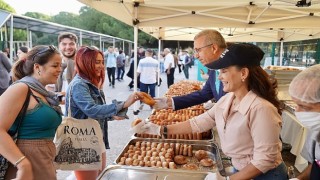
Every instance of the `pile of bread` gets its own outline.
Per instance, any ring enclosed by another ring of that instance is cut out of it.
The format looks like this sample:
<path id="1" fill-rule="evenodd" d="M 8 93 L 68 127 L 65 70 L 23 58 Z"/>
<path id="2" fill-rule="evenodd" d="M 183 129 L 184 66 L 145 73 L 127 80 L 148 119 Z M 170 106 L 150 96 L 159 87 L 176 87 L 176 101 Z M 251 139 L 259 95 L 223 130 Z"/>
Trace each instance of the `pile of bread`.
<path id="1" fill-rule="evenodd" d="M 175 124 L 181 122 L 183 122 L 201 114 L 202 114 L 207 110 L 201 105 L 197 105 L 192 107 L 191 107 L 175 111 L 171 109 L 167 109 L 157 110 L 151 115 L 149 116 L 149 120 L 154 123 L 160 125 L 168 125 Z"/>
<path id="2" fill-rule="evenodd" d="M 175 96 L 179 96 L 188 94 L 192 92 L 200 90 L 201 88 L 202 83 L 198 81 L 187 80 L 183 80 L 173 84 L 170 87 L 165 95 L 165 96 L 170 97 Z"/>
<path id="3" fill-rule="evenodd" d="M 199 150 L 194 152 L 192 145 L 176 143 L 162 143 L 142 141 L 137 141 L 134 146 L 133 144 L 128 146 L 127 151 L 123 153 L 122 157 L 119 158 L 117 164 L 122 165 L 134 166 L 149 167 L 153 167 L 175 169 L 180 168 L 188 170 L 197 170 L 200 168 L 215 168 L 215 161 L 211 159 L 207 151 L 203 150 Z"/>
<path id="4" fill-rule="evenodd" d="M 267 66 L 266 69 L 273 70 L 280 70 L 295 71 L 300 71 L 300 69 L 292 67 L 284 66 Z"/>

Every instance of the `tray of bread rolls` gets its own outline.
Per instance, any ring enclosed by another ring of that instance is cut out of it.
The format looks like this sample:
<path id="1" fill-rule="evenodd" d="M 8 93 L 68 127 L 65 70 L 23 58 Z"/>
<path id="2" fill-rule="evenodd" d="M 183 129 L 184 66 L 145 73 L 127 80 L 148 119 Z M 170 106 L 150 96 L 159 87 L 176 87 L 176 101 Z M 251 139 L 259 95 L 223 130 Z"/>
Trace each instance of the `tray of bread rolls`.
<path id="1" fill-rule="evenodd" d="M 151 115 L 147 118 L 147 121 L 162 126 L 176 124 L 186 121 L 194 117 L 204 113 L 207 110 L 201 105 L 197 105 L 184 109 L 176 110 L 177 111 L 170 109 L 154 110 Z M 213 132 L 212 130 L 208 130 L 210 131 L 200 133 L 178 134 L 169 134 L 167 138 L 168 139 L 175 139 L 196 140 L 212 140 L 214 139 Z M 134 133 L 133 138 L 162 138 L 161 136 L 146 134 L 135 134 Z"/>
<path id="2" fill-rule="evenodd" d="M 130 140 L 123 150 L 117 158 L 114 163 L 118 165 L 127 166 L 131 166 L 157 169 L 159 168 L 168 169 L 173 171 L 178 169 L 179 170 L 192 171 L 199 172 L 197 171 L 211 172 L 222 171 L 222 176 L 224 169 L 221 159 L 219 150 L 216 144 L 212 142 L 206 142 L 178 140 L 152 139 L 142 139 L 139 138 Z"/>

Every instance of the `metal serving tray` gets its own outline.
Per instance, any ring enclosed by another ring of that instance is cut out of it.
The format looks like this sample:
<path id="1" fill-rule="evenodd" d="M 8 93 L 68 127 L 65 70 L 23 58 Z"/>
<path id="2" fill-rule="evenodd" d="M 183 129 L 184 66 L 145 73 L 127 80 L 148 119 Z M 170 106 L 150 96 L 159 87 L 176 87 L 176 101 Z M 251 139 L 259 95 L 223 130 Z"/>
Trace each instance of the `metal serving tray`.
<path id="1" fill-rule="evenodd" d="M 130 144 L 131 145 L 135 145 L 138 141 L 142 142 L 143 141 L 147 142 L 166 143 L 178 143 L 183 144 L 192 145 L 193 149 L 193 153 L 198 150 L 204 150 L 208 152 L 209 157 L 215 161 L 216 163 L 215 167 L 204 167 L 200 166 L 198 160 L 196 160 L 194 156 L 192 157 L 187 157 L 189 163 L 193 163 L 198 165 L 200 169 L 196 170 L 185 170 L 183 171 L 200 172 L 213 172 L 219 171 L 219 173 L 225 177 L 226 173 L 222 163 L 220 153 L 218 147 L 215 143 L 207 141 L 193 141 L 189 140 L 163 139 L 147 139 L 137 138 L 129 141 L 122 151 L 116 159 L 114 163 L 115 164 L 119 164 L 120 160 L 129 149 Z M 163 168 L 151 167 L 142 167 L 140 168 L 152 169 L 156 171 Z M 168 171 L 172 171 L 181 170 L 181 165 L 177 165 L 177 169 L 168 169 Z M 131 167 L 140 167 L 138 166 L 128 166 Z"/>
<path id="2" fill-rule="evenodd" d="M 168 139 L 186 140 L 196 141 L 194 140 L 201 141 L 207 141 L 214 142 L 214 133 L 212 128 L 210 131 L 203 133 L 201 133 L 201 139 L 197 139 L 197 137 L 200 137 L 195 134 L 193 134 L 191 133 L 190 135 L 186 134 L 182 135 L 178 135 L 168 136 L 167 140 Z M 132 139 L 138 138 L 149 139 L 162 139 L 164 138 L 156 135 L 142 134 L 138 134 L 136 133 L 132 135 Z"/>
<path id="3" fill-rule="evenodd" d="M 101 174 L 98 178 L 98 180 L 202 180 L 206 179 L 215 180 L 216 174 L 211 172 L 198 172 L 182 170 L 175 170 L 173 171 L 168 169 L 154 168 L 149 168 L 129 166 L 111 165 L 106 168 Z"/>

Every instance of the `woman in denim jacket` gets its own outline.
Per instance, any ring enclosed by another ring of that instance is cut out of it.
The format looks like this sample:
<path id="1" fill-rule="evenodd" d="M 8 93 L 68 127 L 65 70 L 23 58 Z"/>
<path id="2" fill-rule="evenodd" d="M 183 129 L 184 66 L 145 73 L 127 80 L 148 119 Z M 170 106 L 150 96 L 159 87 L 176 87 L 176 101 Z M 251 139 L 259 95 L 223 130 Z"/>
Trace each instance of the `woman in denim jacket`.
<path id="1" fill-rule="evenodd" d="M 138 97 L 135 93 L 131 94 L 125 102 L 119 102 L 114 99 L 112 104 L 106 104 L 104 94 L 102 90 L 105 77 L 105 73 L 103 53 L 94 48 L 88 47 L 81 47 L 76 54 L 75 63 L 76 72 L 77 74 L 71 82 L 68 87 L 66 98 L 66 114 L 68 113 L 69 101 L 70 96 L 70 105 L 72 117 L 80 119 L 92 118 L 98 120 L 103 131 L 106 148 L 109 148 L 108 144 L 107 129 L 108 128 L 107 123 L 108 120 L 122 120 L 126 117 L 125 113 L 128 107 L 138 100 Z M 75 171 L 75 174 L 78 180 L 84 179 L 88 180 L 97 178 L 99 171 Z M 103 157 L 102 170 L 105 167 L 106 161 L 105 151 L 102 156 Z"/>

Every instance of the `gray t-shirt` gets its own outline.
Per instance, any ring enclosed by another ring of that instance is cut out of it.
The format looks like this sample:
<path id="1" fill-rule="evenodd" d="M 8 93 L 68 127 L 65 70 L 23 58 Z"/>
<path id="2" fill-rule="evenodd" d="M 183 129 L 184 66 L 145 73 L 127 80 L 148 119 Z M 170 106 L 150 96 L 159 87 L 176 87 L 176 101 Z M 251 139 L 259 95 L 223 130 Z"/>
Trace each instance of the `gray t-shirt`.
<path id="1" fill-rule="evenodd" d="M 4 89 L 8 88 L 10 79 L 9 73 L 10 73 L 12 67 L 10 62 L 6 55 L 4 53 L 0 52 L 0 89 Z"/>
<path id="2" fill-rule="evenodd" d="M 318 124 L 309 129 L 308 128 L 308 132 L 304 146 L 302 150 L 301 154 L 308 162 L 312 163 L 316 160 L 314 159 L 320 160 L 320 124 Z"/>

